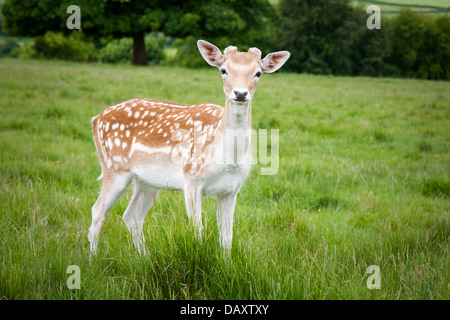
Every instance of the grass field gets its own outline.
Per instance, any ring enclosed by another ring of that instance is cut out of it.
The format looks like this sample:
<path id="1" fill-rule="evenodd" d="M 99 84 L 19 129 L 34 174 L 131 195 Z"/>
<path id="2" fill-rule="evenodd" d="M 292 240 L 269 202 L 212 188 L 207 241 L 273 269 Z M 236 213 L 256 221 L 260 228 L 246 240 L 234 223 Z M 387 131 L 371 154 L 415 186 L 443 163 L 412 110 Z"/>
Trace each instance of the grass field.
<path id="1" fill-rule="evenodd" d="M 222 257 L 216 227 L 214 198 L 203 201 L 205 231 L 201 245 L 197 242 L 189 225 L 181 192 L 161 192 L 144 225 L 148 256 L 139 257 L 121 217 L 131 197 L 131 188 L 126 192 L 108 215 L 100 237 L 98 256 L 90 262 L 87 233 L 91 218 L 90 211 L 102 184 L 97 179 L 100 169 L 91 135 L 90 118 L 108 106 L 133 97 L 150 98 L 186 103 L 210 102 L 223 105 L 224 99 L 219 72 L 213 69 L 195 70 L 171 67 L 141 67 L 26 60 L 0 59 L 0 293 L 0 299 L 450 299 L 449 249 L 450 233 L 450 83 L 404 79 L 336 77 L 277 73 L 263 76 L 257 88 L 253 108 L 253 128 L 280 129 L 279 172 L 273 176 L 259 175 L 260 165 L 256 165 L 237 198 L 232 255 L 229 262 Z M 380 267 L 381 289 L 368 290 L 366 269 L 372 264 Z M 69 290 L 66 284 L 70 264 L 80 266 L 81 289 Z"/>

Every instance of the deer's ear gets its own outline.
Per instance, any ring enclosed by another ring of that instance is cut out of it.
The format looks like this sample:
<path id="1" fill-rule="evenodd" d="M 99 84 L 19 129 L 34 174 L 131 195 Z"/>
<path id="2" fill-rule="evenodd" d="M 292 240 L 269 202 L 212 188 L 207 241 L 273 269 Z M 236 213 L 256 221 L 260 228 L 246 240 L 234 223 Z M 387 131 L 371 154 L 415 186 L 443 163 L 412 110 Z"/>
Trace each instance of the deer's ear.
<path id="1" fill-rule="evenodd" d="M 263 72 L 268 73 L 272 73 L 276 71 L 283 66 L 283 64 L 287 61 L 291 54 L 287 51 L 278 51 L 280 52 L 276 52 L 268 54 L 265 58 L 260 61 L 260 66 Z"/>
<path id="2" fill-rule="evenodd" d="M 201 54 L 206 61 L 207 62 L 212 66 L 219 67 L 224 63 L 224 58 L 222 54 L 218 48 L 212 44 L 206 41 L 202 40 L 198 40 L 197 43 L 198 48 Z"/>

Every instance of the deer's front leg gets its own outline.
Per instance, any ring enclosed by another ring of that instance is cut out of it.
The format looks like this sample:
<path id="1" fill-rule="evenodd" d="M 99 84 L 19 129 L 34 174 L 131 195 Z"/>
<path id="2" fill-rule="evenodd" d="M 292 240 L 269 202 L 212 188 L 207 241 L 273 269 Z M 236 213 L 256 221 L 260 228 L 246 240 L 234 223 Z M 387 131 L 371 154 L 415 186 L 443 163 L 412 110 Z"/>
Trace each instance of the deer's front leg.
<path id="1" fill-rule="evenodd" d="M 200 188 L 187 184 L 184 191 L 185 197 L 185 201 L 187 212 L 189 219 L 194 226 L 198 239 L 201 243 L 202 228 L 203 230 L 202 221 L 202 213 L 201 209 L 202 201 L 202 194 Z"/>
<path id="2" fill-rule="evenodd" d="M 217 219 L 221 245 L 225 252 L 225 254 L 230 255 L 232 245 L 233 225 L 234 211 L 235 207 L 236 199 L 237 194 L 235 193 L 230 195 L 220 196 L 217 197 Z"/>

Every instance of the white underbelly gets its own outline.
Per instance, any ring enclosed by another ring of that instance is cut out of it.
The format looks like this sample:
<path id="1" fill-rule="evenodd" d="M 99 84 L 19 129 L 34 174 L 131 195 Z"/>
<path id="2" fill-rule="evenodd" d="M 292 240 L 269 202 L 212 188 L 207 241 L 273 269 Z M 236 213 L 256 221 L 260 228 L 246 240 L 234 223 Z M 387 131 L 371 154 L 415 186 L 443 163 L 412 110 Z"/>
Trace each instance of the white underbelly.
<path id="1" fill-rule="evenodd" d="M 184 190 L 184 181 L 182 169 L 181 165 L 165 164 L 167 165 L 151 165 L 141 166 L 137 167 L 132 170 L 138 179 L 144 182 L 150 186 L 158 189 L 179 190 Z"/>
<path id="2" fill-rule="evenodd" d="M 234 166 L 226 165 L 216 167 L 209 172 L 200 175 L 196 181 L 197 186 L 199 186 L 203 194 L 208 196 L 229 194 L 238 192 L 248 175 L 249 167 L 245 165 Z M 132 169 L 132 173 L 140 180 L 153 188 L 167 190 L 185 190 L 185 179 L 181 165 L 167 164 L 163 165 L 157 164 L 139 166 Z"/>

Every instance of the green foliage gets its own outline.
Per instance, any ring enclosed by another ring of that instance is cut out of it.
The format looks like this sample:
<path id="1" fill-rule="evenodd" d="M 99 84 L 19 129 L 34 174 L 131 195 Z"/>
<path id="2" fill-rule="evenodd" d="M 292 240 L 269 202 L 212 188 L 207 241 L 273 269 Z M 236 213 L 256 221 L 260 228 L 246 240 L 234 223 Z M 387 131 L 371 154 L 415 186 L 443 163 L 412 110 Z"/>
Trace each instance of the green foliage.
<path id="1" fill-rule="evenodd" d="M 133 53 L 133 40 L 130 38 L 123 38 L 119 39 L 114 39 L 108 42 L 105 47 L 100 50 L 99 55 L 99 61 L 107 63 L 130 63 Z M 164 58 L 164 47 L 167 39 L 161 34 L 156 33 L 154 34 L 150 34 L 145 37 L 145 42 L 146 52 L 149 64 L 154 65 L 159 64 Z"/>
<path id="2" fill-rule="evenodd" d="M 66 13 L 66 9 L 70 4 L 66 1 L 57 2 L 50 0 L 35 1 L 19 0 L 6 0 L 2 7 L 3 19 L 3 31 L 12 36 L 40 36 L 44 35 L 46 31 L 51 30 L 56 31 L 67 30 L 65 23 L 68 16 Z"/>
<path id="3" fill-rule="evenodd" d="M 0 0 L 0 35 L 5 35 L 3 31 L 3 15 L 2 10 L 1 10 L 4 3 L 4 0 Z"/>
<path id="4" fill-rule="evenodd" d="M 185 67 L 194 68 L 205 67 L 205 63 L 203 58 L 199 54 L 198 49 L 196 43 L 197 39 L 193 37 L 189 37 L 184 39 L 178 39 L 174 41 L 173 46 L 177 49 L 175 59 L 176 64 L 180 66 Z"/>
<path id="5" fill-rule="evenodd" d="M 247 0 L 235 1 L 219 0 L 215 1 L 203 0 L 197 0 L 193 1 L 185 1 L 181 8 L 172 8 L 174 5 L 168 5 L 168 9 L 172 11 L 168 15 L 163 29 L 166 34 L 182 38 L 190 36 L 199 37 L 206 37 L 212 39 L 226 37 L 243 40 L 248 33 L 254 30 L 262 30 L 267 23 L 276 16 L 274 9 L 267 0 Z"/>
<path id="6" fill-rule="evenodd" d="M 393 28 L 393 38 L 395 45 L 393 59 L 400 69 L 403 75 L 413 77 L 417 77 L 427 79 L 450 79 L 450 16 L 443 16 L 436 18 L 429 16 L 416 13 L 409 9 L 404 9 L 392 20 Z"/>
<path id="7" fill-rule="evenodd" d="M 100 50 L 99 55 L 99 61 L 106 63 L 130 63 L 133 53 L 133 40 L 130 38 L 122 38 L 118 39 L 114 39 L 108 42 L 105 47 Z"/>
<path id="8" fill-rule="evenodd" d="M 280 27 L 278 31 L 278 46 L 293 53 L 285 67 L 298 72 L 319 73 L 333 73 L 333 68 L 331 61 L 336 53 L 337 39 L 336 33 L 339 28 L 342 28 L 342 22 L 348 18 L 348 13 L 351 10 L 347 0 L 334 0 L 330 1 L 320 0 L 316 1 L 310 0 L 281 0 L 279 5 L 280 11 Z"/>
<path id="9" fill-rule="evenodd" d="M 346 0 L 319 1 L 301 0 L 292 1 L 282 0 L 280 4 L 280 26 L 278 34 L 278 46 L 293 52 L 287 67 L 294 71 L 301 72 L 346 75 L 386 75 L 392 67 L 386 65 L 386 58 L 390 55 L 392 44 L 390 38 L 390 27 L 382 21 L 382 30 L 369 30 L 366 26 L 367 14 L 359 8 L 355 8 Z"/>
<path id="10" fill-rule="evenodd" d="M 15 38 L 11 37 L 0 37 L 0 57 L 10 56 L 13 57 L 17 57 L 20 51 L 21 46 L 20 45 L 19 41 Z"/>
<path id="11" fill-rule="evenodd" d="M 3 31 L 15 36 L 37 36 L 34 46 L 20 45 L 12 40 L 3 40 L 0 44 L 0 55 L 54 58 L 82 61 L 96 60 L 95 49 L 87 42 L 104 38 L 115 39 L 100 50 L 100 61 L 113 63 L 131 61 L 135 64 L 147 64 L 146 57 L 150 64 L 157 64 L 163 60 L 163 37 L 144 37 L 144 34 L 159 32 L 176 39 L 174 46 L 177 50 L 173 62 L 186 67 L 206 67 L 195 45 L 197 39 L 206 39 L 223 49 L 229 45 L 236 45 L 242 52 L 255 45 L 265 54 L 278 50 L 289 50 L 292 54 L 283 70 L 318 74 L 382 76 L 402 76 L 429 79 L 450 79 L 450 19 L 449 15 L 433 16 L 416 13 L 409 9 L 403 10 L 393 18 L 388 19 L 381 15 L 381 29 L 369 30 L 366 26 L 368 15 L 362 6 L 356 7 L 348 0 L 280 0 L 274 7 L 268 0 L 192 0 L 184 1 L 181 7 L 177 1 L 149 0 L 111 0 L 99 1 L 81 0 L 77 3 L 82 9 L 82 31 L 91 38 L 77 37 L 65 25 L 68 15 L 65 10 L 71 2 L 67 0 L 56 3 L 51 0 L 5 0 L 0 17 L 4 27 Z"/>
<path id="12" fill-rule="evenodd" d="M 366 21 L 369 16 L 362 8 L 356 8 L 351 5 L 348 0 L 315 1 L 309 0 L 280 0 L 280 26 L 278 34 L 278 46 L 294 53 L 285 67 L 297 72 L 343 75 L 361 75 L 380 76 L 399 75 L 429 79 L 450 79 L 450 17 L 446 16 L 436 17 L 415 13 L 409 9 L 401 10 L 400 14 L 391 19 L 381 19 L 381 29 L 369 30 L 366 26 Z"/>
<path id="13" fill-rule="evenodd" d="M 367 28 L 366 23 L 368 16 L 366 12 L 357 8 L 352 8 L 349 12 L 349 16 L 343 20 L 342 27 L 336 27 L 335 52 L 329 60 L 332 74 L 343 75 L 385 76 L 394 74 L 395 67 L 388 62 L 392 54 L 393 47 L 391 27 L 388 19 L 381 19 L 382 30 L 375 29 L 371 30 Z"/>
<path id="14" fill-rule="evenodd" d="M 245 0 L 237 1 L 219 0 L 215 1 L 205 0 L 191 0 L 182 2 L 162 0 L 132 0 L 122 1 L 114 0 L 100 1 L 80 0 L 76 3 L 82 10 L 82 29 L 92 37 L 98 38 L 111 36 L 116 38 L 133 37 L 135 41 L 140 41 L 137 37 L 147 32 L 160 31 L 170 36 L 184 38 L 190 36 L 213 39 L 223 37 L 230 37 L 230 40 L 244 40 L 246 44 L 251 42 L 249 36 L 262 40 L 266 38 L 266 34 L 254 37 L 258 30 L 265 30 L 267 24 L 275 15 L 273 8 L 267 0 Z M 5 29 L 10 35 L 29 36 L 41 35 L 50 30 L 68 32 L 65 23 L 68 16 L 65 10 L 72 3 L 68 0 L 59 2 L 56 6 L 53 0 L 7 0 L 2 8 L 5 16 Z M 134 52 L 133 63 L 144 64 L 143 57 L 146 55 L 141 52 Z M 140 51 L 139 46 L 134 46 L 134 50 Z"/>
<path id="15" fill-rule="evenodd" d="M 74 31 L 68 36 L 66 36 L 60 32 L 47 31 L 44 36 L 39 36 L 34 39 L 33 50 L 30 55 L 33 58 L 59 59 L 77 61 L 96 61 L 97 59 L 93 43 L 86 41 L 82 31 Z"/>
<path id="16" fill-rule="evenodd" d="M 155 65 L 161 63 L 165 57 L 164 52 L 164 48 L 166 44 L 166 37 L 161 33 L 153 33 L 146 36 L 144 41 L 145 43 L 147 59 L 148 59 L 150 65 Z"/>
<path id="17" fill-rule="evenodd" d="M 248 50 L 251 47 L 258 47 L 263 53 L 267 54 L 273 49 L 275 40 L 274 35 L 278 14 L 267 0 L 246 0 L 244 1 L 195 1 L 196 10 L 192 10 L 192 14 L 185 14 L 180 11 L 179 16 L 173 16 L 168 19 L 165 30 L 169 34 L 179 35 L 179 37 L 173 45 L 177 48 L 176 63 L 181 66 L 190 67 L 205 67 L 206 64 L 203 59 L 198 53 L 196 42 L 199 38 L 208 40 L 223 50 L 223 49 L 232 44 L 238 47 L 242 51 Z"/>

